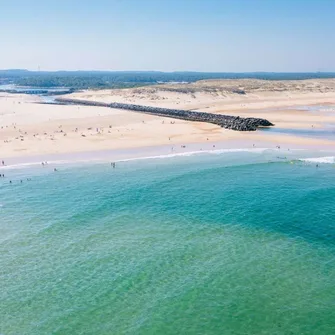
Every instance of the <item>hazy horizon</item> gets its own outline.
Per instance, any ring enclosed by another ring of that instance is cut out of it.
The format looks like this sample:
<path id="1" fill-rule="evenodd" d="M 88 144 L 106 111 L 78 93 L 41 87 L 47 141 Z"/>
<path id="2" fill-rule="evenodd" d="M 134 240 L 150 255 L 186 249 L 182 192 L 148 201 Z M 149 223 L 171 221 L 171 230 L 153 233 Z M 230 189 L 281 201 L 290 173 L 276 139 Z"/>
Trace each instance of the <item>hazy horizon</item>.
<path id="1" fill-rule="evenodd" d="M 174 0 L 143 0 L 139 2 L 135 0 L 122 1 L 118 0 L 74 1 L 18 0 L 14 3 L 5 1 L 2 5 L 0 15 L 0 25 L 2 48 L 0 62 L 0 69 L 26 69 L 34 71 L 123 71 L 202 72 L 238 73 L 255 72 L 296 73 L 335 72 L 335 45 L 330 42 L 334 39 L 335 23 L 332 17 L 335 10 L 335 2 L 330 0 L 297 0 L 293 2 L 288 0 L 266 2 L 261 0 L 250 1 L 244 0 L 207 0 L 180 1 Z"/>
<path id="2" fill-rule="evenodd" d="M 335 71 L 283 71 L 279 72 L 273 71 L 243 71 L 239 72 L 217 71 L 204 71 L 182 70 L 171 71 L 153 70 L 101 70 L 95 69 L 73 70 L 56 69 L 54 70 L 33 70 L 21 68 L 0 68 L 0 71 L 8 71 L 8 72 L 12 71 L 16 71 L 40 73 L 45 73 L 68 72 L 102 72 L 111 73 L 115 72 L 115 73 L 119 72 L 128 73 L 168 73 L 196 73 L 203 74 L 201 73 L 224 74 L 319 74 L 335 74 Z"/>

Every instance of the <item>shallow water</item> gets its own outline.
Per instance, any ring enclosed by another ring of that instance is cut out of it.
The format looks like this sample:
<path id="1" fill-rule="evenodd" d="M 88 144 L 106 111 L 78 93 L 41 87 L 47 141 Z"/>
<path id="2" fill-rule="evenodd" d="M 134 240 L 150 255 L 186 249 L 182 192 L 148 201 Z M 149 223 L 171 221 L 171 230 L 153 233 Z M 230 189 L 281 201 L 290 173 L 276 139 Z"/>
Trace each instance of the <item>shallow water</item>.
<path id="1" fill-rule="evenodd" d="M 293 109 L 310 112 L 314 114 L 316 113 L 318 114 L 335 115 L 335 106 L 333 105 L 314 105 L 310 106 L 299 106 L 289 109 Z"/>
<path id="2" fill-rule="evenodd" d="M 60 91 L 69 90 L 68 88 L 62 87 L 44 87 L 46 88 L 40 87 L 20 86 L 19 86 L 12 84 L 7 84 L 5 85 L 0 85 L 0 91 L 5 91 L 9 90 L 14 92 L 16 93 L 20 93 L 24 92 L 28 93 L 30 92 L 34 92 L 35 95 L 39 95 L 41 91 L 42 92 L 47 91 L 50 93 L 56 93 Z"/>
<path id="3" fill-rule="evenodd" d="M 294 128 L 296 129 L 284 128 L 275 127 L 269 128 L 264 128 L 260 130 L 260 131 L 268 133 L 276 133 L 297 136 L 320 139 L 335 140 L 335 125 L 327 125 L 327 127 L 323 128 Z"/>
<path id="4" fill-rule="evenodd" d="M 4 288 L 0 292 L 0 334 L 16 334 L 332 334 L 335 327 L 335 169 L 330 156 L 315 159 L 315 154 L 289 152 L 286 159 L 279 159 L 274 151 L 256 152 L 228 152 L 217 154 L 121 162 L 113 169 L 107 164 L 63 166 L 55 174 L 52 167 L 6 170 L 6 179 L 0 179 L 0 286 Z"/>

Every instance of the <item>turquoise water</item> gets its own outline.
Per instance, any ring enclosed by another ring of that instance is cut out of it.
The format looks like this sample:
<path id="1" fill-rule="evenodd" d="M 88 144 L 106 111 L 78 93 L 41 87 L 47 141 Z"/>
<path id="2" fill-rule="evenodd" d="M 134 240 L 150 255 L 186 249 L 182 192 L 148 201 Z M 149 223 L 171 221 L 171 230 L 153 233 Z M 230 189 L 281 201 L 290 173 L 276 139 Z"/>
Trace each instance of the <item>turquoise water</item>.
<path id="1" fill-rule="evenodd" d="M 335 334 L 335 164 L 321 164 L 330 159 L 321 159 L 318 169 L 315 162 L 276 159 L 277 153 L 232 152 L 223 154 L 124 162 L 111 169 L 109 164 L 61 166 L 53 173 L 53 167 L 5 170 L 6 179 L 0 179 L 0 334 L 284 334 Z"/>

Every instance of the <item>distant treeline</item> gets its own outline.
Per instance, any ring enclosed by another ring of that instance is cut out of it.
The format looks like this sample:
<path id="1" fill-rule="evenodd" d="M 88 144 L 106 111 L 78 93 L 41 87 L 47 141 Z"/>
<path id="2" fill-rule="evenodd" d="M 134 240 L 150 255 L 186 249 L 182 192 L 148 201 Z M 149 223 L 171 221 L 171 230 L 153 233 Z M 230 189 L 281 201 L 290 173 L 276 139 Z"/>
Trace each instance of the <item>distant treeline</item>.
<path id="1" fill-rule="evenodd" d="M 122 88 L 142 86 L 165 82 L 193 82 L 206 79 L 236 79 L 249 78 L 268 80 L 298 80 L 318 78 L 335 78 L 335 73 L 270 73 L 266 72 L 244 73 L 213 73 L 191 72 L 132 72 L 115 72 L 93 71 L 76 71 L 38 72 L 23 70 L 0 70 L 0 83 L 10 82 L 16 85 L 38 87 L 67 87 L 75 89 L 83 89 Z"/>

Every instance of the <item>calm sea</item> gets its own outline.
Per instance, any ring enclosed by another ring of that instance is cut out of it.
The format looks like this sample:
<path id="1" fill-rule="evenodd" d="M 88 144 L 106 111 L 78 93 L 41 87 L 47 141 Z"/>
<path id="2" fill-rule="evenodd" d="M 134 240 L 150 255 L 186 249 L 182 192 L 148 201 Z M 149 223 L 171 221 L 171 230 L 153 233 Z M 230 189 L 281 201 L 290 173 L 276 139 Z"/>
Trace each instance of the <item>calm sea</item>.
<path id="1" fill-rule="evenodd" d="M 55 173 L 52 166 L 4 170 L 5 178 L 0 178 L 0 335 L 48 334 L 219 334 L 334 334 L 335 326 L 335 168 L 334 157 L 306 160 L 296 159 L 311 156 L 304 152 L 291 152 L 282 157 L 272 151 L 257 152 L 232 152 L 184 157 L 118 162 L 114 170 L 109 164 L 59 166 Z"/>

